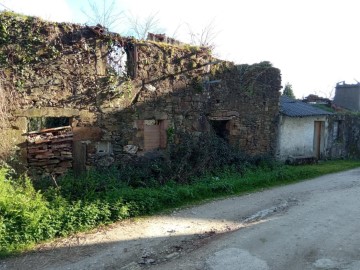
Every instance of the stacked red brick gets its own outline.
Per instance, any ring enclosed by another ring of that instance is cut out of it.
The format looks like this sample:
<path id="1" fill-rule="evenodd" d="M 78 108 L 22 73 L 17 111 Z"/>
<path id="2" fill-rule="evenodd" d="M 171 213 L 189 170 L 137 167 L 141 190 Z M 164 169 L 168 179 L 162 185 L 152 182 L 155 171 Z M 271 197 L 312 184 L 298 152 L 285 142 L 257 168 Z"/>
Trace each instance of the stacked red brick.
<path id="1" fill-rule="evenodd" d="M 27 159 L 29 167 L 34 171 L 32 172 L 42 176 L 52 175 L 60 175 L 66 172 L 72 165 L 73 158 L 72 151 L 73 133 L 70 125 L 65 127 L 61 127 L 41 130 L 27 133 Z"/>

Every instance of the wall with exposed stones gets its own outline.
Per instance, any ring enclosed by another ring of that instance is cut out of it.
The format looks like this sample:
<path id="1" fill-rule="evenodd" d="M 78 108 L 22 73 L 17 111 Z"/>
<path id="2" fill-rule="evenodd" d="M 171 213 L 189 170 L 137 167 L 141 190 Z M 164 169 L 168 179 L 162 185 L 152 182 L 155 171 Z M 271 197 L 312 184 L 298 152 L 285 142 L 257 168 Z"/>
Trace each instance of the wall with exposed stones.
<path id="1" fill-rule="evenodd" d="M 329 117 L 329 126 L 328 133 L 329 131 L 328 142 L 327 157 L 331 159 L 342 158 L 360 158 L 360 118 L 358 114 L 336 114 Z"/>
<path id="2" fill-rule="evenodd" d="M 11 138 L 12 142 L 26 152 L 26 134 L 30 119 L 37 117 L 69 117 L 73 135 L 75 156 L 85 157 L 86 167 L 95 163 L 108 165 L 127 153 L 142 154 L 148 151 L 166 147 L 169 137 L 176 142 L 178 133 L 189 132 L 196 136 L 203 132 L 214 130 L 221 136 L 250 155 L 265 154 L 274 155 L 277 131 L 279 92 L 281 85 L 280 71 L 266 62 L 253 65 L 237 65 L 215 59 L 207 48 L 150 41 L 140 41 L 121 37 L 104 29 L 71 24 L 46 22 L 36 18 L 20 16 L 9 13 L 0 13 L 0 74 L 3 90 L 16 96 L 17 105 L 10 110 L 9 124 L 1 132 L 4 138 Z"/>

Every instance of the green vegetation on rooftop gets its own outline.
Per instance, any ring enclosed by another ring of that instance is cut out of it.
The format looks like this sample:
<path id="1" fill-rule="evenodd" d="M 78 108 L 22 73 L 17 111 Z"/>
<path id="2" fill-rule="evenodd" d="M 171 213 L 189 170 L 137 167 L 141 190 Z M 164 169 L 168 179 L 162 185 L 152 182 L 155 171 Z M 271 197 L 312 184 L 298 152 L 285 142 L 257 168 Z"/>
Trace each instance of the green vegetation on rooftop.
<path id="1" fill-rule="evenodd" d="M 335 113 L 336 111 L 332 108 L 324 104 L 315 104 L 311 105 L 313 106 L 320 109 L 330 112 Z"/>

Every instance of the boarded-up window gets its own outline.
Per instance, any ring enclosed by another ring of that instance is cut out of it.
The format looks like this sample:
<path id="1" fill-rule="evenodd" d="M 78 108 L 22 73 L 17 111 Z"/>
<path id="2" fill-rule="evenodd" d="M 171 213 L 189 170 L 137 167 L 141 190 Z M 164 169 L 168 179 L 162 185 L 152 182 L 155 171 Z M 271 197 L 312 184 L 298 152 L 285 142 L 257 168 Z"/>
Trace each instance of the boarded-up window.
<path id="1" fill-rule="evenodd" d="M 66 172 L 72 165 L 73 155 L 72 151 L 73 145 L 72 143 L 73 139 L 73 134 L 70 126 L 62 127 L 48 129 L 44 129 L 40 131 L 35 131 L 27 133 L 27 161 L 31 171 L 35 172 L 40 175 L 60 175 Z"/>
<path id="2" fill-rule="evenodd" d="M 147 151 L 162 148 L 166 148 L 167 142 L 167 136 L 166 131 L 168 127 L 168 120 L 144 120 L 144 151 Z"/>

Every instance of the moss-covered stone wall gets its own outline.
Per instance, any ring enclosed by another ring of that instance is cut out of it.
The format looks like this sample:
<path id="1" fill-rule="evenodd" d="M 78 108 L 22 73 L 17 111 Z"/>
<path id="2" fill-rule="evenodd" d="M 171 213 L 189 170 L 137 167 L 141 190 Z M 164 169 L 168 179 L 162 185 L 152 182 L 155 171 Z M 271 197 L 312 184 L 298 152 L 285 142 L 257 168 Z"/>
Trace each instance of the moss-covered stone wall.
<path id="1" fill-rule="evenodd" d="M 267 62 L 253 65 L 237 65 L 214 58 L 208 49 L 185 45 L 174 45 L 151 41 L 140 41 L 122 37 L 98 27 L 87 27 L 71 24 L 46 22 L 37 18 L 21 16 L 9 13 L 0 13 L 0 76 L 4 92 L 16 94 L 17 106 L 11 110 L 10 124 L 2 132 L 15 139 L 13 144 L 22 145 L 27 137 L 20 135 L 27 132 L 27 124 L 32 117 L 69 117 L 74 133 L 74 141 L 86 145 L 87 166 L 102 158 L 104 146 L 112 158 L 107 160 L 112 162 L 128 152 L 142 154 L 146 149 L 146 138 L 159 136 L 162 146 L 171 132 L 173 140 L 181 132 L 190 132 L 195 136 L 203 132 L 209 132 L 221 124 L 223 130 L 217 131 L 226 133 L 227 140 L 249 154 L 274 154 L 277 133 L 276 128 L 278 113 L 279 91 L 281 87 L 280 71 Z M 157 136 L 155 125 L 159 125 L 160 132 Z M 118 60 L 122 56 L 126 61 Z M 15 129 L 18 135 L 12 135 Z"/>
<path id="2" fill-rule="evenodd" d="M 327 157 L 332 159 L 341 158 L 360 158 L 360 114 L 348 113 L 346 114 L 336 114 L 329 116 L 328 137 L 328 142 Z"/>

